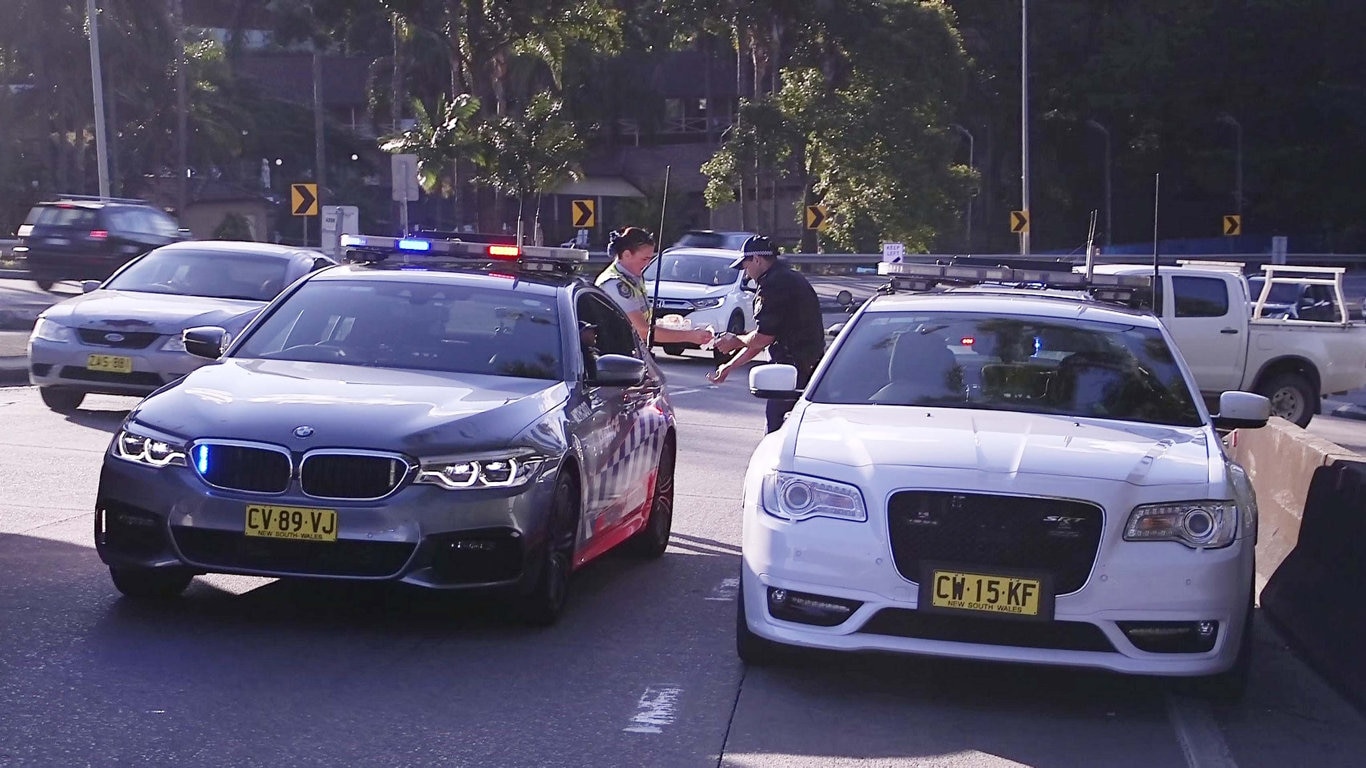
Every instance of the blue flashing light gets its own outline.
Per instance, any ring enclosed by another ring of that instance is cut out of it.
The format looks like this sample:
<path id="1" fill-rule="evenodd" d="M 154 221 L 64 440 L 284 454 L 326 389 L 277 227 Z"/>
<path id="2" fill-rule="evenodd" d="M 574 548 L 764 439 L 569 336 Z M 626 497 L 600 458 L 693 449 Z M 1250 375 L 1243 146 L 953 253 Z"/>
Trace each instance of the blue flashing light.
<path id="1" fill-rule="evenodd" d="M 201 475 L 207 474 L 209 467 L 209 445 L 200 445 L 195 447 L 194 452 L 195 462 L 196 468 Z"/>
<path id="2" fill-rule="evenodd" d="M 348 234 L 341 234 L 339 243 L 342 247 L 353 246 L 363 246 L 367 243 L 365 237 Z"/>
<path id="3" fill-rule="evenodd" d="M 1038 336 L 1034 336 L 1034 355 L 1037 356 L 1041 350 L 1043 345 L 1042 337 Z"/>
<path id="4" fill-rule="evenodd" d="M 431 250 L 432 246 L 431 242 L 426 240 L 410 238 L 404 238 L 398 241 L 398 248 L 401 250 L 423 252 L 427 252 Z"/>

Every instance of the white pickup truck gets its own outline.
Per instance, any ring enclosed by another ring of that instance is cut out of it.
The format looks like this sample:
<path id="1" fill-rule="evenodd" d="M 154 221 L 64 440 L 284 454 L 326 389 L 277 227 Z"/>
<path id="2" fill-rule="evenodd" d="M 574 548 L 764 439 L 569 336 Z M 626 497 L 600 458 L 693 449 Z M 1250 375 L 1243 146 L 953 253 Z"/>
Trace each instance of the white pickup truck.
<path id="1" fill-rule="evenodd" d="M 1366 326 L 1350 321 L 1342 290 L 1342 268 L 1267 266 L 1260 295 L 1252 297 L 1239 265 L 1190 264 L 1158 267 L 1161 280 L 1157 313 L 1178 346 L 1205 397 L 1216 399 L 1222 391 L 1236 390 L 1255 392 L 1270 398 L 1273 414 L 1305 427 L 1320 408 L 1321 398 L 1366 386 Z M 1274 286 L 1286 284 L 1310 285 L 1330 288 L 1337 321 L 1263 317 L 1262 310 Z M 1093 270 L 1098 274 L 1153 275 L 1152 267 L 1137 265 L 1098 265 Z"/>

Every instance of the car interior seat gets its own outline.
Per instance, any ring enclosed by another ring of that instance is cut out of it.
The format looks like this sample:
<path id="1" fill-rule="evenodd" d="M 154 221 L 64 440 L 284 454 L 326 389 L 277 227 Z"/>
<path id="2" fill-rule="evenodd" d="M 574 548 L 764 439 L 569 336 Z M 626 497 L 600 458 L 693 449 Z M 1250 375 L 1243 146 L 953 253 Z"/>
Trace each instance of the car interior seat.
<path id="1" fill-rule="evenodd" d="M 942 402 L 946 400 L 962 400 L 964 396 L 962 381 L 962 369 L 957 363 L 953 352 L 949 350 L 942 339 L 915 331 L 907 331 L 898 335 L 894 342 L 888 366 L 889 383 L 873 394 L 869 401 L 908 404 Z"/>
<path id="2" fill-rule="evenodd" d="M 1072 354 L 1060 362 L 1054 379 L 1055 385 L 1049 391 L 1054 405 L 1074 415 L 1115 415 L 1123 403 L 1125 391 L 1131 381 L 1131 376 L 1126 371 L 1125 361 L 1113 354 L 1082 351 Z"/>

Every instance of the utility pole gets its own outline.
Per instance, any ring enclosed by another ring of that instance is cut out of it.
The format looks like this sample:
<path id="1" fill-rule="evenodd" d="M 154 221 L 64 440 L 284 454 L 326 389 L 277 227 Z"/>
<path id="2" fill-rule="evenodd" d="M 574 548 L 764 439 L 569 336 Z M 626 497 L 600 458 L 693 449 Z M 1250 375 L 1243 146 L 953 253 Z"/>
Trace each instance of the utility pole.
<path id="1" fill-rule="evenodd" d="M 1243 131 L 1241 123 L 1228 113 L 1223 113 L 1218 117 L 1218 122 L 1233 127 L 1235 134 L 1235 182 L 1234 193 L 1235 213 L 1241 216 L 1243 212 Z"/>
<path id="2" fill-rule="evenodd" d="M 188 200 L 188 120 L 187 65 L 183 8 L 183 0 L 172 0 L 171 5 L 175 35 L 176 67 L 177 129 L 177 216 L 183 216 Z"/>
<path id="3" fill-rule="evenodd" d="M 1022 151 L 1021 161 L 1022 167 L 1022 209 L 1030 219 L 1032 224 L 1033 217 L 1030 208 L 1030 175 L 1029 160 L 1030 152 L 1028 108 L 1029 99 L 1028 76 L 1028 0 L 1021 0 L 1022 37 L 1021 54 L 1021 129 Z M 1020 247 L 1021 255 L 1026 256 L 1030 255 L 1030 234 L 1027 230 L 1020 234 Z"/>
<path id="4" fill-rule="evenodd" d="M 975 189 L 967 201 L 965 230 L 966 250 L 970 255 L 972 251 L 973 205 L 976 194 Z M 975 170 L 975 142 L 973 134 L 963 126 L 955 123 L 949 127 L 967 137 L 969 147 L 968 165 L 970 170 Z"/>
<path id="5" fill-rule="evenodd" d="M 99 42 L 99 13 L 96 7 L 96 0 L 87 0 L 87 15 L 90 39 L 90 55 L 93 92 L 99 195 L 107 198 L 110 194 L 110 184 L 102 72 Z"/>

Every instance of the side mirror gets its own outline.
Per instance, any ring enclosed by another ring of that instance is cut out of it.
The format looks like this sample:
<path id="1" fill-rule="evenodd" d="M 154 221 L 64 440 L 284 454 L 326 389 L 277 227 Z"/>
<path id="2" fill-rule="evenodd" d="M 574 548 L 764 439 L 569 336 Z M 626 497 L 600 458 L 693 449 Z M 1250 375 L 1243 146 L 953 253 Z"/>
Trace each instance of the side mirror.
<path id="1" fill-rule="evenodd" d="M 853 304 L 853 295 L 848 289 L 841 289 L 837 294 L 835 298 L 837 304 L 846 310 Z"/>
<path id="2" fill-rule="evenodd" d="M 753 280 L 747 277 L 741 280 L 741 290 L 747 292 L 757 292 L 757 286 Z"/>
<path id="3" fill-rule="evenodd" d="M 182 337 L 186 352 L 196 356 L 212 360 L 218 359 L 230 340 L 230 336 L 224 328 L 213 326 L 202 326 L 183 330 Z"/>
<path id="4" fill-rule="evenodd" d="M 101 282 L 96 280 L 86 280 L 81 282 L 82 292 L 85 293 L 90 293 L 100 288 Z"/>
<path id="5" fill-rule="evenodd" d="M 1221 393 L 1219 401 L 1219 413 L 1213 416 L 1214 427 L 1220 430 L 1264 428 L 1271 414 L 1270 400 L 1263 396 L 1251 393 L 1238 391 L 1229 391 Z"/>
<path id="6" fill-rule="evenodd" d="M 769 364 L 753 367 L 750 372 L 750 390 L 752 395 L 762 399 L 794 399 L 800 397 L 802 393 L 797 388 L 798 371 L 794 366 L 782 364 Z"/>
<path id="7" fill-rule="evenodd" d="M 832 337 L 837 337 L 842 331 L 845 326 L 845 323 L 842 322 L 831 325 L 827 330 L 827 336 Z"/>
<path id="8" fill-rule="evenodd" d="M 615 354 L 606 354 L 597 358 L 596 365 L 596 373 L 591 382 L 598 385 L 617 386 L 632 386 L 640 384 L 644 379 L 646 371 L 646 365 L 644 361 L 633 357 Z"/>

